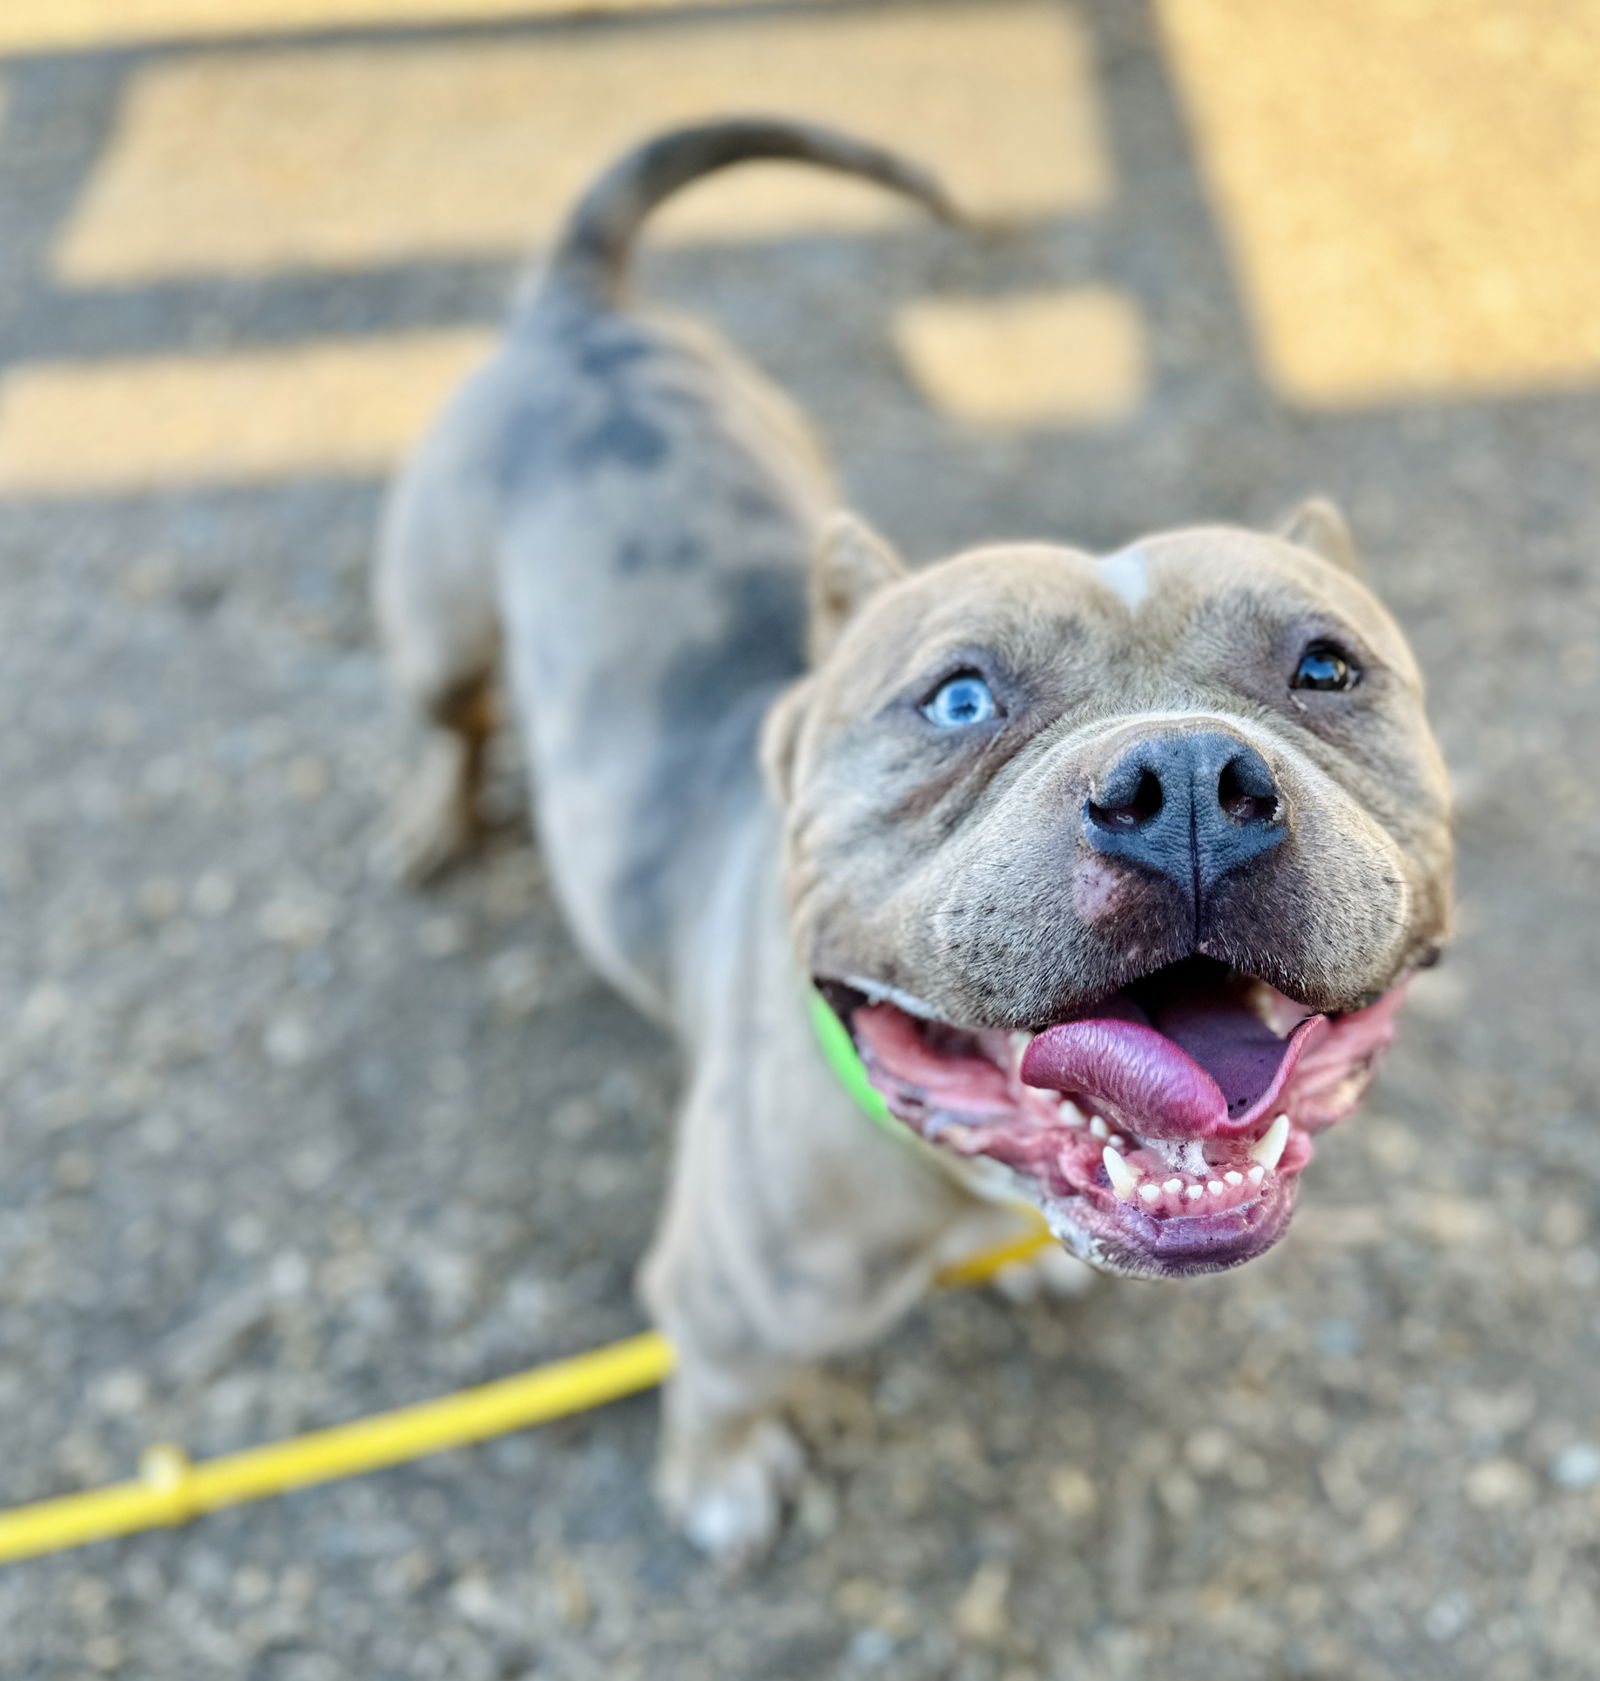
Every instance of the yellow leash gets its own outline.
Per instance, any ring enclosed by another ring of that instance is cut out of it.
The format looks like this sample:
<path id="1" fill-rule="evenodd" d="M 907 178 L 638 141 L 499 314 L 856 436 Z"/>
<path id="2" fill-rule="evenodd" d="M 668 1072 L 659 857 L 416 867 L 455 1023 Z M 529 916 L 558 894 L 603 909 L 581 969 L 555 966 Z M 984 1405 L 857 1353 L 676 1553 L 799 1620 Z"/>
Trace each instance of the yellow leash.
<path id="1" fill-rule="evenodd" d="M 194 1463 L 177 1445 L 154 1445 L 143 1455 L 137 1479 L 0 1512 L 0 1563 L 62 1550 L 98 1540 L 157 1527 L 180 1525 L 203 1513 L 414 1459 L 597 1407 L 658 1385 L 672 1369 L 673 1351 L 665 1338 L 653 1330 L 520 1374 L 429 1401 L 271 1444 Z M 936 1281 L 944 1289 L 980 1283 L 1007 1265 L 1031 1256 L 1053 1239 L 1036 1214 L 1034 1228 L 1022 1237 L 941 1271 Z"/>

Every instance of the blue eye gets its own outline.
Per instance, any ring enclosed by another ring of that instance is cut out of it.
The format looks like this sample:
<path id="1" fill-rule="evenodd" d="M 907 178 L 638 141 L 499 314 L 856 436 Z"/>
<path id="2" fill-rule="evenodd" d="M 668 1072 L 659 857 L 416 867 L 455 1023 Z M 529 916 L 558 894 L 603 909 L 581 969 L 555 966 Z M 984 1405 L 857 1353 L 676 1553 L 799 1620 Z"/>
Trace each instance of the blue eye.
<path id="1" fill-rule="evenodd" d="M 988 684 L 980 677 L 971 673 L 962 673 L 947 679 L 921 709 L 924 716 L 937 726 L 947 729 L 960 729 L 989 721 L 999 715 L 999 706 Z"/>

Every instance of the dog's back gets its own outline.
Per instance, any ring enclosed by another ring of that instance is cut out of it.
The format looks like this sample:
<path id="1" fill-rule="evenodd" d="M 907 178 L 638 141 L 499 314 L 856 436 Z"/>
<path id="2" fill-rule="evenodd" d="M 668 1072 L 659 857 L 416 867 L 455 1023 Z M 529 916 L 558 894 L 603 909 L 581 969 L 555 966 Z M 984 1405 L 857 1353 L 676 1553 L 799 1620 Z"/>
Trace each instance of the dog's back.
<path id="1" fill-rule="evenodd" d="M 685 921 L 759 798 L 754 737 L 768 700 L 803 668 L 804 572 L 818 523 L 835 501 L 827 470 L 797 410 L 708 331 L 626 307 L 622 279 L 636 228 L 657 202 L 705 173 L 749 158 L 792 158 L 875 179 L 945 213 L 937 185 L 893 156 L 823 129 L 752 120 L 682 130 L 649 143 L 614 165 L 581 200 L 501 351 L 458 395 L 399 483 L 391 504 L 376 592 L 385 635 L 401 686 L 458 740 L 427 794 L 409 847 L 413 869 L 430 868 L 464 839 L 487 719 L 484 692 L 501 655 L 528 752 L 546 858 L 573 929 L 611 980 L 657 1015 L 668 1015 Z"/>

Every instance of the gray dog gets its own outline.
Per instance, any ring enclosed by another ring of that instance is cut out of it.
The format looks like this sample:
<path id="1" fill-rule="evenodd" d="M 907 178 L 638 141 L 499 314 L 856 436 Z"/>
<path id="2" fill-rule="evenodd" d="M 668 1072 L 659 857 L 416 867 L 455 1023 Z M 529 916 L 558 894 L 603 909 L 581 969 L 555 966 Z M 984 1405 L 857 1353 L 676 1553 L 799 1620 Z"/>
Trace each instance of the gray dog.
<path id="1" fill-rule="evenodd" d="M 621 278 L 635 229 L 654 204 L 700 175 L 747 158 L 792 158 L 869 177 L 946 213 L 937 185 L 909 165 L 839 134 L 751 120 L 677 131 L 623 158 L 581 200 L 500 353 L 459 394 L 394 489 L 375 588 L 395 681 L 435 729 L 399 841 L 414 876 L 440 868 L 470 839 L 496 668 L 502 664 L 537 791 L 538 828 L 557 893 L 585 952 L 628 998 L 679 1035 L 689 1066 L 670 1198 L 641 1278 L 646 1301 L 679 1353 L 666 1401 L 658 1486 L 669 1511 L 700 1547 L 734 1560 L 766 1545 L 802 1466 L 783 1403 L 800 1368 L 877 1336 L 924 1293 L 939 1267 L 1016 1232 L 1018 1199 L 1040 1209 L 1065 1247 L 1103 1270 L 1164 1277 L 1227 1268 L 1264 1251 L 1286 1228 L 1314 1132 L 1351 1111 L 1388 1036 L 1402 986 L 1448 933 L 1451 856 L 1447 786 L 1404 637 L 1363 584 L 1339 515 L 1314 501 L 1275 536 L 1219 527 L 1152 536 L 1105 558 L 1047 544 L 988 546 L 914 572 L 837 502 L 823 459 L 785 398 L 705 331 L 624 305 Z M 821 997 L 848 1030 L 900 1133 L 866 1119 L 821 1051 L 813 1013 Z"/>

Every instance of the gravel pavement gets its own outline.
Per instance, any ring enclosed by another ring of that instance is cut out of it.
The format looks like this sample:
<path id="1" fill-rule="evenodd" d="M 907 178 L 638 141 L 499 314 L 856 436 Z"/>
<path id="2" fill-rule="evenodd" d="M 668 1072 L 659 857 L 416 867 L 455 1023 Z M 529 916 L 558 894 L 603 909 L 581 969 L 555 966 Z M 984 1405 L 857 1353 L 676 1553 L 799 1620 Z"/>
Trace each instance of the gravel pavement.
<path id="1" fill-rule="evenodd" d="M 802 1419 L 818 1472 L 773 1560 L 737 1585 L 719 1581 L 659 1521 L 647 1492 L 655 1409 L 649 1397 L 479 1448 L 0 1572 L 0 1677 L 287 1681 L 679 1677 L 1232 1681 L 1592 1677 L 1600 1660 L 1600 1172 L 1594 903 L 1600 862 L 1596 705 L 1600 668 L 1600 396 L 1589 391 L 1310 413 L 1283 407 L 1265 385 L 1142 6 L 1089 8 L 1122 189 L 1113 207 L 979 248 L 937 229 L 653 253 L 647 289 L 719 322 L 814 413 L 860 506 L 919 557 L 983 535 L 1055 535 L 1097 547 L 1192 517 L 1267 521 L 1310 489 L 1339 496 L 1420 655 L 1461 802 L 1462 931 L 1444 966 L 1418 984 L 1399 1044 L 1363 1114 L 1324 1142 L 1288 1241 L 1245 1272 L 1170 1288 L 1104 1280 L 1080 1303 L 1015 1307 L 984 1291 L 932 1301 L 879 1349 L 817 1377 Z M 477 861 L 422 897 L 375 880 L 367 855 L 412 743 L 382 693 L 363 594 L 377 482 L 315 477 L 262 487 L 27 499 L 0 506 L 0 1503 L 124 1477 L 151 1440 L 214 1454 L 504 1374 L 637 1328 L 629 1281 L 658 1204 L 677 1069 L 671 1049 L 598 983 L 563 934 L 525 830 L 510 816 Z M 105 50 L 16 62 L 0 147 L 0 355 L 15 360 L 283 342 L 302 334 L 494 322 L 514 275 L 503 262 L 426 262 L 340 276 L 152 285 L 101 300 L 51 288 L 40 255 L 97 153 L 133 54 Z M 1139 300 L 1150 344 L 1152 397 L 1119 428 L 974 435 L 922 405 L 889 349 L 892 310 L 931 291 L 1021 288 L 1112 283 Z M 495 796 L 509 815 L 521 797 L 508 753 Z"/>

